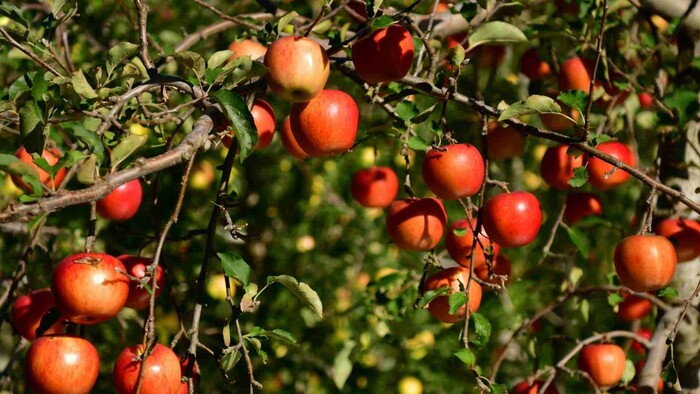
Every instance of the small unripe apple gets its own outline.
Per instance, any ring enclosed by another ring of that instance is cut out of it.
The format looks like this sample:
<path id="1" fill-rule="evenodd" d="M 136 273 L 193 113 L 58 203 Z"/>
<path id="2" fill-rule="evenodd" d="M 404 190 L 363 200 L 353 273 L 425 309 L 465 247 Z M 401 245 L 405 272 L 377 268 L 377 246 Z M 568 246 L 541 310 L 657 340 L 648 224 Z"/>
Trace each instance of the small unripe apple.
<path id="1" fill-rule="evenodd" d="M 568 149 L 568 145 L 559 145 L 547 149 L 542 159 L 540 167 L 542 177 L 549 186 L 555 189 L 568 189 L 570 185 L 568 183 L 574 176 L 574 169 L 583 165 L 583 155 L 567 154 Z"/>
<path id="2" fill-rule="evenodd" d="M 116 258 L 123 263 L 127 273 L 136 278 L 141 279 L 146 276 L 147 266 L 153 263 L 153 259 L 138 256 L 126 255 L 122 255 Z M 150 303 L 150 294 L 142 285 L 141 288 L 136 281 L 131 280 L 129 283 L 129 294 L 125 306 L 128 307 L 141 310 L 146 309 Z M 157 297 L 162 291 L 165 284 L 165 279 L 162 267 L 159 264 L 156 271 L 156 283 L 155 296 Z M 152 287 L 152 277 L 148 282 L 147 286 Z"/>
<path id="3" fill-rule="evenodd" d="M 483 248 L 492 248 L 492 256 L 497 256 L 500 250 L 500 246 L 496 243 L 491 241 L 482 226 L 478 239 L 476 250 L 473 247 L 473 242 L 474 234 L 472 228 L 476 227 L 476 219 L 472 219 L 471 224 L 467 218 L 454 221 L 447 232 L 446 239 L 446 247 L 451 257 L 459 264 L 465 267 L 469 267 L 472 260 L 471 254 L 474 253 L 473 259 L 475 269 L 479 267 L 486 266 L 486 256 Z"/>
<path id="4" fill-rule="evenodd" d="M 17 330 L 21 336 L 32 342 L 36 337 L 36 331 L 40 324 L 43 317 L 55 304 L 52 291 L 48 288 L 33 291 L 26 295 L 19 296 L 12 305 L 11 312 L 11 318 L 12 324 Z M 62 332 L 64 328 L 63 319 L 60 318 L 50 327 L 44 333 L 44 335 L 54 334 Z"/>
<path id="5" fill-rule="evenodd" d="M 304 159 L 310 156 L 299 146 L 293 133 L 291 127 L 290 117 L 288 115 L 284 120 L 280 135 L 284 149 L 291 155 L 299 159 Z"/>
<path id="6" fill-rule="evenodd" d="M 271 90 L 283 100 L 296 103 L 310 101 L 322 91 L 328 78 L 330 70 L 330 61 L 327 53 L 318 43 L 307 37 L 293 35 L 279 38 L 271 44 L 265 55 L 264 63 L 269 69 L 266 79 Z"/>
<path id="7" fill-rule="evenodd" d="M 574 224 L 586 217 L 596 215 L 601 217 L 603 213 L 602 202 L 599 197 L 594 194 L 588 193 L 572 193 L 567 196 L 564 217 L 567 223 Z"/>
<path id="8" fill-rule="evenodd" d="M 265 46 L 254 40 L 250 39 L 245 39 L 243 40 L 235 41 L 230 44 L 228 48 L 232 53 L 230 57 L 229 56 L 229 61 L 232 61 L 240 57 L 246 56 L 250 56 L 252 60 L 257 60 L 265 56 L 267 49 Z"/>
<path id="9" fill-rule="evenodd" d="M 538 80 L 550 75 L 551 73 L 551 69 L 548 63 L 542 60 L 539 56 L 535 48 L 531 48 L 523 54 L 520 60 L 520 69 L 522 73 L 532 80 Z"/>
<path id="10" fill-rule="evenodd" d="M 388 167 L 372 167 L 358 171 L 353 177 L 351 185 L 351 193 L 355 199 L 362 205 L 366 207 L 377 207 L 381 208 L 389 206 L 398 193 L 399 185 L 398 178 L 393 170 Z"/>
<path id="11" fill-rule="evenodd" d="M 526 140 L 524 135 L 516 130 L 512 127 L 501 127 L 498 123 L 494 122 L 489 125 L 487 137 L 488 154 L 490 159 L 499 160 L 504 160 L 510 158 L 521 156 L 525 150 Z"/>
<path id="12" fill-rule="evenodd" d="M 119 186 L 102 199 L 98 200 L 96 205 L 98 214 L 105 219 L 120 221 L 128 220 L 134 216 L 138 210 L 140 206 L 142 198 L 142 188 L 139 179 L 135 179 Z"/>
<path id="13" fill-rule="evenodd" d="M 173 351 L 167 347 L 157 343 L 150 354 L 143 363 L 144 371 L 140 390 L 140 394 L 177 394 L 181 384 L 181 368 L 179 360 Z M 140 358 L 144 352 L 144 346 L 140 344 L 125 348 L 118 357 L 113 368 L 113 383 L 117 394 L 128 394 L 135 393 L 141 371 L 142 365 Z"/>
<path id="14" fill-rule="evenodd" d="M 485 174 L 483 158 L 478 150 L 470 144 L 459 143 L 428 150 L 422 166 L 423 179 L 432 192 L 442 199 L 451 200 L 474 195 L 480 190 Z"/>
<path id="15" fill-rule="evenodd" d="M 673 245 L 675 250 L 678 262 L 686 262 L 694 259 L 700 255 L 700 224 L 696 221 L 688 219 L 669 219 L 661 220 L 655 227 L 655 231 L 657 235 L 663 236 L 669 239 Z"/>
<path id="16" fill-rule="evenodd" d="M 617 245 L 614 255 L 615 269 L 623 285 L 637 292 L 655 291 L 664 287 L 671 281 L 675 273 L 677 261 L 673 245 L 665 237 L 653 235 L 634 235 L 624 239 Z"/>
<path id="17" fill-rule="evenodd" d="M 399 248 L 407 250 L 431 250 L 438 244 L 442 237 L 447 221 L 447 215 L 443 205 L 439 200 L 432 198 L 407 198 L 392 202 L 387 213 L 386 222 L 388 232 L 393 241 Z"/>
<path id="18" fill-rule="evenodd" d="M 269 103 L 261 99 L 256 99 L 251 111 L 258 136 L 258 141 L 255 147 L 255 150 L 263 149 L 271 143 L 273 138 L 276 125 L 275 113 Z M 222 143 L 228 148 L 230 148 L 232 141 L 232 136 L 236 133 L 233 129 L 230 136 L 226 136 L 222 139 Z"/>
<path id="19" fill-rule="evenodd" d="M 541 226 L 542 216 L 539 200 L 532 193 L 521 191 L 507 193 L 501 193 L 492 198 L 484 205 L 482 217 L 484 227 L 491 240 L 499 244 L 503 247 L 517 247 L 527 245 L 535 239 Z"/>
<path id="20" fill-rule="evenodd" d="M 588 155 L 584 155 L 584 164 L 587 163 L 590 184 L 599 190 L 605 191 L 625 183 L 630 177 L 629 173 L 610 164 L 600 159 Z M 614 157 L 632 167 L 636 167 L 636 160 L 635 156 L 628 146 L 620 142 L 614 141 L 602 143 L 597 145 L 597 149 Z"/>
<path id="21" fill-rule="evenodd" d="M 33 341 L 27 352 L 25 362 L 25 375 L 28 385 L 37 393 L 59 393 L 86 394 L 90 393 L 97 380 L 99 372 L 99 356 L 94 346 L 89 342 L 82 338 L 62 334 L 43 336 Z"/>
<path id="22" fill-rule="evenodd" d="M 49 174 L 34 164 L 34 160 L 31 154 L 30 155 L 22 145 L 15 153 L 15 156 L 21 161 L 31 165 L 38 173 L 38 177 L 39 181 L 51 190 L 56 190 L 61 184 L 65 176 L 66 171 L 65 168 L 61 168 L 52 180 Z M 44 149 L 41 155 L 51 166 L 55 165 L 60 159 L 62 155 L 60 151 L 56 149 Z M 19 188 L 29 194 L 33 194 L 33 190 L 32 186 L 23 181 L 20 176 L 12 175 L 11 178 L 13 183 Z"/>
<path id="23" fill-rule="evenodd" d="M 371 84 L 400 80 L 408 73 L 413 62 L 414 45 L 412 36 L 406 28 L 397 24 L 376 30 L 367 36 L 354 43 L 351 48 L 352 52 L 352 61 L 356 71 L 365 81 Z"/>
<path id="24" fill-rule="evenodd" d="M 461 306 L 454 314 L 450 314 L 449 295 L 455 292 L 462 291 L 467 287 L 469 276 L 469 270 L 463 267 L 451 267 L 438 272 L 430 276 L 426 279 L 424 289 L 425 291 L 434 290 L 444 287 L 451 288 L 447 294 L 439 296 L 430 301 L 427 307 L 430 313 L 437 319 L 445 323 L 456 323 L 464 320 L 466 313 L 466 307 L 468 306 L 471 312 L 476 312 L 480 306 L 482 295 L 482 288 L 476 281 L 472 281 L 469 285 L 469 299 L 466 305 Z"/>

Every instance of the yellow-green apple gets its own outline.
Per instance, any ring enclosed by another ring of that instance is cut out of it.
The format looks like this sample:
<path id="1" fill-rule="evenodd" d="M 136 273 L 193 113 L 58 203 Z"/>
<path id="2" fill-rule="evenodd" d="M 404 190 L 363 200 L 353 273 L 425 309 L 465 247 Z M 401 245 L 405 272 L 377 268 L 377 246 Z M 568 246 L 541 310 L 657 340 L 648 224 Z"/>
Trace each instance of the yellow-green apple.
<path id="1" fill-rule="evenodd" d="M 323 90 L 330 72 L 330 62 L 326 51 L 315 41 L 309 38 L 294 35 L 279 38 L 271 44 L 265 55 L 264 63 L 269 69 L 266 78 L 271 91 L 284 100 L 291 102 L 307 102 L 314 98 Z"/>

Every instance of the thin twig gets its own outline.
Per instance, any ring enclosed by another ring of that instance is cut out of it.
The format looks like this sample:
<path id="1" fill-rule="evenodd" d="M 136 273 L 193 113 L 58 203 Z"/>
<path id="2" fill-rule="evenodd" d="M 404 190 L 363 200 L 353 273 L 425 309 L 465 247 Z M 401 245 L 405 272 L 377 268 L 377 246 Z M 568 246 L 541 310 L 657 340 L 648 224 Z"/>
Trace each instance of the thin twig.
<path id="1" fill-rule="evenodd" d="M 602 53 L 602 48 L 606 21 L 608 13 L 608 0 L 603 0 L 603 14 L 601 20 L 601 25 L 596 44 L 596 58 L 592 72 L 588 95 L 588 101 L 585 113 L 584 120 L 585 135 L 588 135 L 590 124 L 590 113 L 592 108 L 594 89 L 597 71 Z"/>

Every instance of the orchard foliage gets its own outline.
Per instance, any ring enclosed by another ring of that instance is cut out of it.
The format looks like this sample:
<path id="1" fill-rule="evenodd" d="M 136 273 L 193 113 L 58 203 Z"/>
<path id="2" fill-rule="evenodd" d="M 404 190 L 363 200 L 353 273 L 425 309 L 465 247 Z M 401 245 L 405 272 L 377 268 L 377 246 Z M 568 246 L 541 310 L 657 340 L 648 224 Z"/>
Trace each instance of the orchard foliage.
<path id="1" fill-rule="evenodd" d="M 595 0 L 520 1 L 506 0 L 154 1 L 57 0 L 2 3 L 0 16 L 0 392 L 61 387 L 64 367 L 54 359 L 68 349 L 83 349 L 84 376 L 68 375 L 83 387 L 97 378 L 92 392 L 171 390 L 208 393 L 239 391 L 384 393 L 569 392 L 656 390 L 660 376 L 667 390 L 698 387 L 698 292 L 700 269 L 698 94 L 698 21 L 655 1 Z M 159 364 L 162 376 L 140 375 L 130 368 Z"/>

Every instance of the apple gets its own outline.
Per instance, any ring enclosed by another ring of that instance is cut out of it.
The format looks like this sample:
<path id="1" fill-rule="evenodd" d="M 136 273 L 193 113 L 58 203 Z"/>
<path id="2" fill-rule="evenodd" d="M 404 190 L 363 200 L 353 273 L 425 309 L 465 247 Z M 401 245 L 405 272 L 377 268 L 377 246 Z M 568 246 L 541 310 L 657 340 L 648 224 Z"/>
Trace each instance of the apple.
<path id="1" fill-rule="evenodd" d="M 275 113 L 269 103 L 261 99 L 256 99 L 252 108 L 250 111 L 253 117 L 254 123 L 258 136 L 258 141 L 255 147 L 255 150 L 263 149 L 271 143 L 273 138 L 276 125 Z M 222 139 L 222 143 L 228 148 L 230 148 L 235 130 L 232 130 L 230 136 L 226 136 Z"/>
<path id="2" fill-rule="evenodd" d="M 639 342 L 634 339 L 631 344 L 631 349 L 635 352 L 641 355 L 646 354 L 646 347 Z M 639 328 L 634 332 L 639 336 L 644 338 L 650 341 L 654 333 L 652 331 L 646 328 Z"/>
<path id="3" fill-rule="evenodd" d="M 654 305 L 648 300 L 639 296 L 631 295 L 625 292 L 623 295 L 624 299 L 618 306 L 617 316 L 624 321 L 632 321 L 644 318 L 650 314 Z"/>
<path id="4" fill-rule="evenodd" d="M 232 42 L 228 48 L 232 53 L 230 57 L 229 56 L 229 61 L 232 61 L 240 57 L 246 56 L 250 56 L 251 60 L 256 60 L 261 58 L 265 56 L 267 49 L 265 46 L 254 40 L 250 39 L 245 39 Z"/>
<path id="5" fill-rule="evenodd" d="M 431 250 L 437 245 L 442 237 L 447 221 L 447 215 L 443 205 L 437 198 L 405 198 L 391 203 L 386 217 L 387 230 L 392 240 L 399 248 L 407 250 Z"/>
<path id="6" fill-rule="evenodd" d="M 320 157 L 336 155 L 347 151 L 353 146 L 358 128 L 359 114 L 357 106 L 353 98 L 345 92 L 338 90 L 323 90 L 317 97 L 308 102 L 302 103 L 296 103 L 292 105 L 290 117 L 290 126 L 295 139 L 303 151 L 312 157 Z"/>
<path id="7" fill-rule="evenodd" d="M 189 183 L 190 187 L 196 190 L 209 190 L 213 183 L 215 179 L 215 172 L 213 164 L 209 161 L 205 159 L 206 160 L 200 161 L 195 164 L 189 179 Z"/>
<path id="8" fill-rule="evenodd" d="M 368 18 L 364 2 L 357 0 L 351 0 L 346 3 L 346 7 L 353 11 L 356 15 L 348 13 L 355 22 L 360 23 L 365 22 Z"/>
<path id="9" fill-rule="evenodd" d="M 142 198 L 142 188 L 139 179 L 135 179 L 119 186 L 113 190 L 103 198 L 97 201 L 97 213 L 103 218 L 111 220 L 124 221 L 133 217 L 139 209 Z"/>
<path id="10" fill-rule="evenodd" d="M 398 394 L 422 394 L 423 390 L 423 383 L 417 378 L 413 376 L 405 376 L 401 378 L 398 384 Z"/>
<path id="11" fill-rule="evenodd" d="M 637 292 L 655 291 L 664 287 L 671 281 L 675 273 L 677 261 L 674 248 L 670 241 L 663 236 L 651 235 L 634 235 L 624 239 L 615 247 L 614 260 L 615 269 L 623 285 Z"/>
<path id="12" fill-rule="evenodd" d="M 466 305 L 461 306 L 454 314 L 450 314 L 449 297 L 450 294 L 466 289 L 469 277 L 469 269 L 462 267 L 451 267 L 433 274 L 426 279 L 424 287 L 424 291 L 435 290 L 442 287 L 447 287 L 452 289 L 445 295 L 439 296 L 430 301 L 427 307 L 429 311 L 436 319 L 445 323 L 456 323 L 464 320 L 466 313 Z M 472 281 L 469 290 L 469 300 L 467 303 L 471 312 L 476 312 L 480 306 L 482 295 L 482 288 L 477 282 Z"/>
<path id="13" fill-rule="evenodd" d="M 281 140 L 284 147 L 287 152 L 293 156 L 299 159 L 304 159 L 310 156 L 299 146 L 299 145 L 295 138 L 293 133 L 291 127 L 290 117 L 288 115 L 283 122 L 283 126 L 280 133 Z"/>
<path id="14" fill-rule="evenodd" d="M 156 343 L 151 352 L 143 363 L 144 371 L 140 390 L 140 394 L 178 394 L 181 384 L 181 366 L 178 358 L 171 349 L 163 345 Z M 141 359 L 144 352 L 144 344 L 138 344 L 124 349 L 117 358 L 113 370 L 113 383 L 117 394 L 129 394 L 134 393 L 137 386 L 142 364 Z"/>
<path id="15" fill-rule="evenodd" d="M 686 262 L 694 259 L 700 255 L 700 224 L 696 221 L 688 219 L 673 219 L 669 218 L 661 221 L 655 226 L 655 234 L 663 236 L 669 239 L 673 245 L 675 250 L 678 262 Z"/>
<path id="16" fill-rule="evenodd" d="M 592 68 L 590 62 L 582 60 L 580 57 L 576 56 L 565 61 L 560 65 L 559 82 L 560 91 L 576 90 L 580 90 L 588 94 L 590 90 L 591 74 Z"/>
<path id="17" fill-rule="evenodd" d="M 575 123 L 568 119 L 560 115 L 549 113 L 551 114 L 540 114 L 539 117 L 546 128 L 553 131 L 563 131 L 574 127 Z M 557 101 L 561 109 L 561 113 L 567 115 L 577 123 L 581 117 L 581 113 L 577 110 L 573 109 L 562 103 Z"/>
<path id="18" fill-rule="evenodd" d="M 482 68 L 494 68 L 502 64 L 505 58 L 505 46 L 501 45 L 482 45 L 475 50 L 474 56 L 476 59 L 478 66 Z"/>
<path id="19" fill-rule="evenodd" d="M 584 155 L 584 165 L 586 162 L 589 175 L 589 181 L 594 188 L 603 191 L 608 190 L 624 183 L 629 179 L 630 174 L 602 160 L 597 158 Z M 635 156 L 627 145 L 616 141 L 612 141 L 598 144 L 596 148 L 602 152 L 610 155 L 632 167 L 636 167 L 636 160 Z"/>
<path id="20" fill-rule="evenodd" d="M 489 158 L 496 160 L 504 160 L 510 158 L 521 156 L 525 150 L 526 140 L 524 135 L 516 130 L 512 127 L 501 127 L 498 123 L 494 122 L 489 124 L 487 136 L 486 136 Z"/>
<path id="21" fill-rule="evenodd" d="M 64 317 L 72 322 L 82 324 L 94 324 L 103 322 L 117 315 L 125 304 L 129 294 L 129 279 L 117 270 L 126 271 L 124 265 L 117 259 L 110 255 L 98 253 L 78 253 L 64 258 L 53 270 L 51 287 L 57 307 Z"/>
<path id="22" fill-rule="evenodd" d="M 36 340 L 36 332 L 41 322 L 42 317 L 55 305 L 54 299 L 51 290 L 47 288 L 33 291 L 26 295 L 19 296 L 12 305 L 11 312 L 11 318 L 12 324 L 22 337 L 30 341 Z M 62 333 L 64 326 L 62 319 L 58 319 L 55 323 L 44 332 L 44 335 Z"/>
<path id="23" fill-rule="evenodd" d="M 468 218 L 463 218 L 452 223 L 446 236 L 446 247 L 451 257 L 459 264 L 465 267 L 469 267 L 472 260 L 471 254 L 474 253 L 473 244 L 474 235 L 473 230 L 476 226 L 476 219 L 472 219 L 471 226 Z M 491 246 L 493 257 L 497 256 L 500 250 L 500 246 L 494 242 L 491 241 L 482 226 L 481 232 L 479 233 L 476 251 L 473 257 L 475 269 L 479 267 L 486 267 L 486 257 L 484 249 Z"/>
<path id="24" fill-rule="evenodd" d="M 431 149 L 427 153 L 422 165 L 422 173 L 424 181 L 431 191 L 440 198 L 450 200 L 472 196 L 479 192 L 485 176 L 485 169 L 483 159 L 478 149 L 472 145 L 464 143 L 460 143 Z"/>
<path id="25" fill-rule="evenodd" d="M 542 177 L 549 186 L 555 189 L 567 189 L 571 186 L 567 183 L 574 177 L 574 169 L 583 165 L 583 156 L 579 154 L 578 156 L 567 153 L 569 147 L 566 145 L 560 145 L 548 148 L 542 158 L 540 166 L 540 170 Z"/>
<path id="26" fill-rule="evenodd" d="M 351 193 L 355 200 L 362 205 L 366 207 L 378 207 L 382 208 L 390 205 L 398 193 L 399 187 L 398 177 L 392 169 L 388 167 L 371 167 L 359 171 L 353 176 L 351 186 Z"/>
<path id="27" fill-rule="evenodd" d="M 653 97 L 648 93 L 644 92 L 642 92 L 638 94 L 638 98 L 640 105 L 641 108 L 647 110 L 651 109 L 653 107 L 654 103 Z"/>
<path id="28" fill-rule="evenodd" d="M 531 80 L 540 80 L 550 75 L 552 71 L 548 63 L 542 60 L 534 47 L 524 52 L 520 60 L 520 71 Z"/>
<path id="29" fill-rule="evenodd" d="M 602 387 L 610 387 L 616 385 L 620 380 L 624 373 L 626 365 L 626 356 L 622 348 L 614 344 L 587 344 L 580 350 L 578 363 L 579 369 L 588 373 L 597 386 Z"/>
<path id="30" fill-rule="evenodd" d="M 508 276 L 508 280 L 505 280 L 505 285 L 509 284 L 512 267 L 510 259 L 505 255 L 499 254 L 493 262 L 492 270 L 495 275 Z M 502 285 L 500 278 L 495 277 L 489 278 L 488 266 L 486 264 L 474 268 L 474 274 L 480 279 L 486 282 L 498 285 Z"/>
<path id="31" fill-rule="evenodd" d="M 78 337 L 60 334 L 43 336 L 33 341 L 27 352 L 25 362 L 25 377 L 28 384 L 36 393 L 58 393 L 85 394 L 90 393 L 97 380 L 99 372 L 99 356 L 94 346 L 86 340 Z"/>
<path id="32" fill-rule="evenodd" d="M 365 81 L 371 84 L 400 80 L 407 74 L 413 64 L 414 45 L 412 36 L 406 28 L 398 24 L 394 24 L 388 27 L 375 30 L 367 36 L 355 42 L 351 48 L 351 58 L 356 71 Z"/>
<path id="33" fill-rule="evenodd" d="M 538 394 L 540 389 L 544 384 L 544 382 L 540 380 L 535 380 L 531 385 L 526 381 L 522 381 L 513 387 L 512 394 Z M 556 388 L 553 384 L 550 384 L 544 392 L 544 394 L 560 394 Z"/>
<path id="34" fill-rule="evenodd" d="M 147 266 L 153 263 L 152 259 L 143 257 L 128 255 L 122 255 L 116 258 L 122 262 L 127 273 L 132 276 L 140 279 L 146 276 Z M 138 283 L 133 280 L 129 282 L 129 291 L 127 300 L 125 306 L 130 308 L 142 310 L 147 308 L 150 303 L 150 293 L 142 286 L 140 287 Z M 161 293 L 165 284 L 165 279 L 162 268 L 159 263 L 156 272 L 156 281 L 157 287 L 155 291 L 156 298 Z M 152 282 L 152 278 L 148 281 L 148 286 L 151 287 Z"/>
<path id="35" fill-rule="evenodd" d="M 38 172 L 38 178 L 40 182 L 51 190 L 56 190 L 61 184 L 65 176 L 66 171 L 65 168 L 60 168 L 53 179 L 52 179 L 48 173 L 34 164 L 34 160 L 31 154 L 22 146 L 15 152 L 15 156 L 21 161 L 30 165 Z M 60 159 L 62 155 L 60 151 L 56 149 L 44 149 L 41 155 L 51 166 L 55 165 Z M 32 186 L 23 181 L 19 175 L 12 175 L 11 178 L 13 183 L 28 194 L 32 194 L 33 190 Z"/>
<path id="36" fill-rule="evenodd" d="M 566 207 L 564 213 L 564 218 L 568 224 L 574 224 L 586 217 L 595 215 L 599 216 L 603 216 L 602 202 L 597 195 L 589 193 L 572 193 L 567 196 L 566 203 Z"/>
<path id="37" fill-rule="evenodd" d="M 493 242 L 497 243 L 504 247 L 517 247 L 527 245 L 535 239 L 541 226 L 542 216 L 539 200 L 531 193 L 523 191 L 498 194 L 489 200 L 483 207 L 482 219 L 485 230 Z"/>
<path id="38" fill-rule="evenodd" d="M 310 38 L 293 35 L 279 38 L 271 44 L 265 55 L 264 63 L 269 69 L 266 78 L 271 91 L 285 101 L 297 103 L 310 101 L 322 91 L 328 78 L 330 70 L 330 61 L 327 53 L 319 44 Z"/>
<path id="39" fill-rule="evenodd" d="M 181 370 L 181 374 L 183 378 L 187 375 L 192 375 L 192 385 L 196 386 L 199 380 L 200 376 L 199 369 L 194 359 L 191 359 L 186 356 L 181 359 L 180 364 Z M 181 381 L 179 390 L 177 394 L 189 394 L 189 387 L 187 381 Z M 188 367 L 191 366 L 191 371 L 188 372 Z"/>

